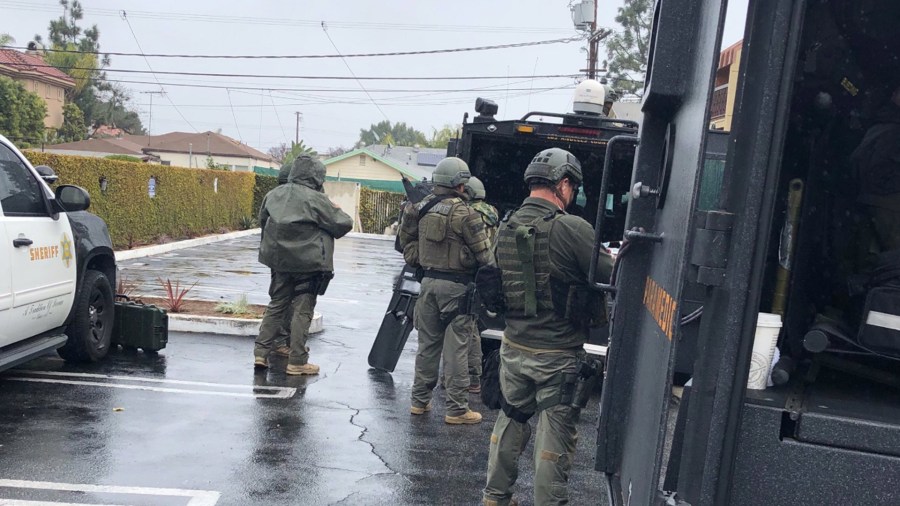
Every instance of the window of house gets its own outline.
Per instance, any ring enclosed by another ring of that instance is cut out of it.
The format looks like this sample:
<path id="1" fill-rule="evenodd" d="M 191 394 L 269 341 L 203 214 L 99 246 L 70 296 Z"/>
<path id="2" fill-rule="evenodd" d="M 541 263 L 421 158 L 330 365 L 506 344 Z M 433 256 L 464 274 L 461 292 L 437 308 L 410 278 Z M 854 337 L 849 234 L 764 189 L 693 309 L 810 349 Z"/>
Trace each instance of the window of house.
<path id="1" fill-rule="evenodd" d="M 63 100 L 63 91 L 61 88 L 57 88 L 57 99 L 61 101 Z"/>
<path id="2" fill-rule="evenodd" d="M 0 204 L 5 215 L 10 216 L 44 216 L 48 215 L 41 186 L 35 177 L 18 156 L 7 147 L 0 144 Z"/>
<path id="3" fill-rule="evenodd" d="M 50 99 L 52 95 L 52 87 L 49 85 L 45 85 L 45 97 L 46 99 Z"/>
<path id="4" fill-rule="evenodd" d="M 365 166 L 366 164 L 366 156 L 362 154 L 360 155 L 359 156 L 359 165 L 361 166 Z"/>

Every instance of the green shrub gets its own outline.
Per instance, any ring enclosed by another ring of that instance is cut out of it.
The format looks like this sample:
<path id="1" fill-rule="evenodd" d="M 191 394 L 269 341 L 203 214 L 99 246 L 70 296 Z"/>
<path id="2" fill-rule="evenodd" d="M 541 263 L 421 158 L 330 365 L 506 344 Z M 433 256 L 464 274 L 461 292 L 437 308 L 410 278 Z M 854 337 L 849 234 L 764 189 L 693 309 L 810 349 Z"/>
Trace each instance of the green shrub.
<path id="1" fill-rule="evenodd" d="M 278 186 L 277 176 L 268 176 L 259 174 L 255 174 L 255 182 L 253 190 L 253 199 L 252 208 L 253 212 L 249 216 L 257 217 L 264 197 L 271 190 Z"/>
<path id="2" fill-rule="evenodd" d="M 254 216 L 254 174 L 245 172 L 227 172 L 185 168 L 35 152 L 27 152 L 27 156 L 34 165 L 47 164 L 59 174 L 59 184 L 73 184 L 85 188 L 91 195 L 91 211 L 104 219 L 108 225 L 116 249 L 158 242 L 163 237 L 178 239 L 219 232 L 223 229 L 238 229 L 242 217 Z M 154 198 L 149 197 L 148 187 L 151 176 L 156 178 L 156 193 Z M 101 191 L 101 178 L 106 180 L 106 191 Z M 218 191 L 213 191 L 216 178 Z"/>
<path id="3" fill-rule="evenodd" d="M 406 194 L 374 190 L 363 186 L 360 193 L 359 214 L 363 232 L 369 233 L 382 234 L 385 228 L 396 220 L 399 214 L 400 206 Z"/>
<path id="4" fill-rule="evenodd" d="M 142 163 L 142 160 L 139 158 L 134 156 L 122 154 L 115 154 L 113 155 L 109 155 L 103 158 L 110 160 L 124 161 L 129 162 Z"/>

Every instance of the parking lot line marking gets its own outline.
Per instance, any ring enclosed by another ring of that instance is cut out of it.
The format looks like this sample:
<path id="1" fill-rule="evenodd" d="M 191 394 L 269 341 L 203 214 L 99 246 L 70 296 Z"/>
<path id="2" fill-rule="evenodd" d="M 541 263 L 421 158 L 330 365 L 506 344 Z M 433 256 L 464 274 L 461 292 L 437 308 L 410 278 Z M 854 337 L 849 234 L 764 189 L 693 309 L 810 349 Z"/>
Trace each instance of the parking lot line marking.
<path id="1" fill-rule="evenodd" d="M 2 378 L 11 381 L 88 386 L 168 393 L 220 396 L 224 397 L 287 399 L 296 394 L 296 388 L 284 387 L 270 387 L 262 386 L 256 388 L 274 391 L 274 393 L 236 392 L 191 389 L 158 387 L 143 385 L 122 384 L 91 381 L 14 376 Z"/>
<path id="2" fill-rule="evenodd" d="M 47 376 L 103 379 L 149 383 L 166 383 L 180 385 L 201 386 L 256 390 L 268 390 L 277 391 L 286 389 L 291 390 L 296 390 L 292 388 L 262 385 L 232 384 L 190 381 L 188 380 L 180 380 L 164 378 L 147 378 L 131 376 L 122 376 L 101 374 L 52 371 L 22 370 L 14 370 L 15 373 L 20 374 L 40 376 Z"/>
<path id="3" fill-rule="evenodd" d="M 26 500 L 4 499 L 0 498 L 0 506 L 91 506 L 90 503 L 69 503 L 50 501 L 34 501 Z M 105 503 L 103 503 L 103 506 L 128 506 L 126 505 L 116 505 Z"/>
<path id="4" fill-rule="evenodd" d="M 34 481 L 0 479 L 0 487 L 27 489 L 52 490 L 63 491 L 116 494 L 185 497 L 191 498 L 186 506 L 213 506 L 219 501 L 220 493 L 215 491 L 180 489 L 120 486 L 81 484 Z M 26 504 L 51 504 L 56 505 L 65 503 L 49 502 L 45 503 L 23 503 Z M 0 499 L 0 504 L 6 504 L 3 499 Z"/>

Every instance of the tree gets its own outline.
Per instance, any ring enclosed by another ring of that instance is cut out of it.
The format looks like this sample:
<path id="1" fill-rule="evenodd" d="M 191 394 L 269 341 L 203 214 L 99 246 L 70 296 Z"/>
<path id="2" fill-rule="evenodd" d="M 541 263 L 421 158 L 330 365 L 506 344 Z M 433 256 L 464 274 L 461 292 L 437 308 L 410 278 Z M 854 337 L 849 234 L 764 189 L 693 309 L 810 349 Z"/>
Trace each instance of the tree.
<path id="1" fill-rule="evenodd" d="M 361 129 L 357 147 L 374 145 L 375 144 L 389 144 L 401 146 L 427 145 L 428 141 L 423 133 L 409 126 L 403 122 L 397 123 L 392 125 L 390 121 L 385 120 L 376 124 L 372 124 L 369 129 Z"/>
<path id="2" fill-rule="evenodd" d="M 62 142 L 70 142 L 83 140 L 86 136 L 86 130 L 83 112 L 73 103 L 66 103 L 63 108 L 63 124 L 57 133 L 58 139 Z"/>
<path id="3" fill-rule="evenodd" d="M 295 159 L 302 154 L 308 154 L 312 156 L 318 156 L 318 153 L 314 149 L 307 145 L 306 146 L 302 140 L 298 143 L 292 142 L 290 148 L 286 143 L 282 143 L 273 147 L 268 150 L 268 154 L 283 165 L 291 164 Z"/>
<path id="4" fill-rule="evenodd" d="M 433 132 L 431 140 L 428 142 L 428 146 L 434 148 L 446 148 L 448 145 L 450 140 L 456 137 L 462 126 L 457 124 L 446 124 L 440 129 L 432 128 Z"/>
<path id="5" fill-rule="evenodd" d="M 4 33 L 0 33 L 0 47 L 3 47 L 15 43 L 15 38 L 14 38 L 8 34 Z"/>
<path id="6" fill-rule="evenodd" d="M 37 94 L 27 91 L 23 85 L 6 77 L 0 76 L 0 111 L 4 111 L 0 116 L 0 133 L 9 138 L 14 142 L 24 145 L 39 143 L 45 138 L 44 119 L 47 113 L 46 104 Z"/>
<path id="7" fill-rule="evenodd" d="M 59 0 L 64 12 L 60 18 L 50 21 L 48 29 L 50 48 L 44 55 L 45 61 L 71 76 L 75 81 L 75 88 L 67 94 L 67 99 L 75 103 L 83 113 L 85 124 L 96 126 L 106 124 L 122 129 L 131 134 L 143 134 L 144 130 L 138 115 L 127 107 L 130 97 L 125 88 L 108 82 L 103 69 L 111 63 L 109 57 L 100 53 L 99 30 L 96 24 L 84 30 L 79 24 L 83 17 L 83 10 L 79 1 Z M 34 40 L 42 42 L 41 35 L 36 35 Z"/>
<path id="8" fill-rule="evenodd" d="M 609 58 L 607 63 L 608 75 L 613 86 L 627 93 L 641 94 L 643 90 L 643 83 L 646 75 L 654 1 L 650 0 L 625 0 L 623 7 L 619 8 L 615 21 L 622 26 L 622 30 L 615 33 L 607 39 L 606 46 Z"/>
<path id="9" fill-rule="evenodd" d="M 342 146 L 336 147 L 330 147 L 326 152 L 326 156 L 329 158 L 340 156 L 350 151 Z"/>

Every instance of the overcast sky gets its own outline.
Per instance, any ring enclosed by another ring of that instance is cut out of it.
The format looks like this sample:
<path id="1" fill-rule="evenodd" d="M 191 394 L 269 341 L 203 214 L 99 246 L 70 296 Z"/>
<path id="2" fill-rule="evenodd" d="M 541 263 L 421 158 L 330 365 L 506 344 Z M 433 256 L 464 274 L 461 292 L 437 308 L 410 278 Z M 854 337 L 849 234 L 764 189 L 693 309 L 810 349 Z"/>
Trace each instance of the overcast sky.
<path id="1" fill-rule="evenodd" d="M 472 112 L 476 96 L 494 99 L 500 106 L 499 118 L 519 117 L 530 110 L 569 112 L 574 82 L 572 78 L 530 78 L 535 75 L 575 74 L 586 65 L 581 42 L 486 51 L 427 55 L 345 59 L 349 69 L 341 59 L 297 60 L 202 60 L 113 56 L 108 75 L 111 79 L 146 82 L 123 84 L 133 93 L 132 106 L 148 126 L 150 95 L 140 92 L 159 90 L 158 78 L 168 96 L 153 96 L 152 132 L 221 130 L 225 134 L 263 150 L 295 137 L 295 111 L 302 112 L 301 139 L 321 151 L 337 146 L 352 147 L 361 129 L 386 118 L 394 122 L 405 122 L 430 135 L 432 127 L 461 122 L 464 111 Z M 101 50 L 115 52 L 171 54 L 270 55 L 335 54 L 329 35 L 342 54 L 455 48 L 551 40 L 575 35 L 567 0 L 438 1 L 426 0 L 371 1 L 203 0 L 81 0 L 86 14 L 82 26 L 99 25 Z M 37 33 L 46 37 L 48 23 L 63 12 L 56 0 L 0 0 L 0 33 L 10 33 L 23 46 Z M 380 107 L 375 106 L 354 80 L 323 80 L 192 76 L 112 72 L 117 69 L 148 71 L 148 62 L 153 71 L 351 77 L 350 70 L 358 77 L 497 76 L 496 80 L 365 80 L 361 82 Z M 741 38 L 748 0 L 732 0 L 723 45 L 727 46 Z M 599 0 L 599 25 L 615 28 L 614 17 L 623 0 Z M 183 87 L 173 84 L 207 85 L 231 89 Z M 320 25 L 323 20 L 328 27 L 327 36 Z"/>

